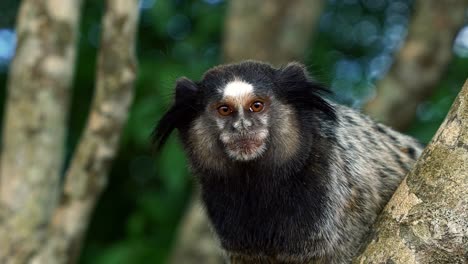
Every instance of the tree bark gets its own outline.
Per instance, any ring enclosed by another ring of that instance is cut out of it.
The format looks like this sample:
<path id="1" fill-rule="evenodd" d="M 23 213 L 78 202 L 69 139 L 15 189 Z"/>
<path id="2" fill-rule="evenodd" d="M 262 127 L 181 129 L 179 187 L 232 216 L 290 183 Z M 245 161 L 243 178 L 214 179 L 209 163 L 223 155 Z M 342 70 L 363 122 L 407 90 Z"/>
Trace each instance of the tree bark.
<path id="1" fill-rule="evenodd" d="M 364 110 L 378 120 L 398 130 L 406 130 L 414 119 L 418 105 L 429 97 L 440 80 L 452 56 L 452 45 L 454 38 L 464 22 L 465 11 L 468 7 L 468 0 L 450 0 L 446 1 L 430 0 L 417 0 L 414 7 L 415 13 L 412 18 L 407 38 L 404 45 L 398 53 L 390 71 L 378 84 L 376 96 L 366 104 Z"/>
<path id="2" fill-rule="evenodd" d="M 103 21 L 103 28 L 98 60 L 96 90 L 92 105 L 91 112 L 85 130 L 66 175 L 64 188 L 59 205 L 52 218 L 48 239 L 35 259 L 35 263 L 74 263 L 78 258 L 82 240 L 88 225 L 89 219 L 96 202 L 107 183 L 109 167 L 116 153 L 121 132 L 126 121 L 133 96 L 133 86 L 136 75 L 135 41 L 139 15 L 138 0 L 107 0 L 107 6 Z"/>
<path id="3" fill-rule="evenodd" d="M 413 169 L 407 176 L 381 214 L 375 227 L 369 243 L 363 252 L 353 263 L 393 263 L 397 264 L 426 263 L 466 263 L 468 254 L 467 242 L 468 236 L 468 103 L 468 80 L 459 94 L 445 120 L 432 140 L 421 156 Z"/>
<path id="4" fill-rule="evenodd" d="M 46 226 L 56 203 L 60 178 L 60 172 L 63 162 L 65 126 L 70 87 L 73 79 L 76 50 L 75 45 L 79 22 L 80 0 L 23 0 L 19 11 L 17 28 L 18 38 L 18 46 L 9 74 L 6 114 L 3 133 L 0 178 L 0 263 L 26 263 L 46 238 Z"/>
<path id="5" fill-rule="evenodd" d="M 305 57 L 314 28 L 323 7 L 324 1 L 302 0 L 285 1 L 281 0 L 265 1 L 238 0 L 229 2 L 228 12 L 226 20 L 223 52 L 225 62 L 232 62 L 251 59 L 266 61 L 277 65 L 286 63 L 292 60 L 301 60 Z M 219 244 L 211 230 L 208 218 L 202 208 L 199 192 L 195 191 L 186 214 L 183 218 L 169 262 L 173 264 L 184 263 L 204 263 L 215 264 L 224 262 L 223 255 Z"/>
<path id="6" fill-rule="evenodd" d="M 252 59 L 265 61 L 275 64 L 282 64 L 289 61 L 303 59 L 309 46 L 309 42 L 322 9 L 324 1 L 304 0 L 293 0 L 289 1 L 279 0 L 264 1 L 240 0 L 230 1 L 225 25 L 224 48 L 224 60 L 227 62 L 234 62 L 248 59 Z"/>
<path id="7" fill-rule="evenodd" d="M 65 0 L 25 0 L 21 7 L 17 29 L 19 37 L 17 53 L 11 68 L 1 164 L 0 191 L 0 263 L 70 263 L 77 259 L 82 239 L 92 210 L 100 193 L 106 184 L 109 165 L 116 152 L 121 130 L 127 118 L 129 106 L 133 97 L 133 83 L 135 79 L 136 65 L 134 47 L 138 16 L 138 0 L 108 0 L 106 12 L 103 21 L 103 35 L 99 53 L 96 92 L 87 126 L 66 175 L 63 194 L 59 190 L 60 172 L 63 161 L 64 135 L 69 89 L 72 80 L 75 61 L 75 42 L 81 1 Z"/>
<path id="8" fill-rule="evenodd" d="M 207 217 L 204 211 L 199 192 L 197 190 L 192 199 L 181 224 L 178 238 L 176 242 L 177 243 L 171 256 L 170 263 L 176 264 L 181 263 L 194 263 L 215 264 L 224 263 L 223 253 L 214 233 L 212 231 Z"/>

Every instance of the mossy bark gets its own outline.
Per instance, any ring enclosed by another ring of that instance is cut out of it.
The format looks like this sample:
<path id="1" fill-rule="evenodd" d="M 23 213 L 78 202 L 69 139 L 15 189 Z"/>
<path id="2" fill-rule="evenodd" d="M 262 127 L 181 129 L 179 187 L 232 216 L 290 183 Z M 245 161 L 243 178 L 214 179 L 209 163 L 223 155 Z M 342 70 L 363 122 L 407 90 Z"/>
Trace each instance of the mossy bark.
<path id="1" fill-rule="evenodd" d="M 426 263 L 451 264 L 466 263 L 468 254 L 467 244 L 468 240 L 468 80 L 459 94 L 445 120 L 434 137 L 421 156 L 413 169 L 407 176 L 381 214 L 374 228 L 368 244 L 362 254 L 352 263 L 393 263 L 397 264 Z"/>

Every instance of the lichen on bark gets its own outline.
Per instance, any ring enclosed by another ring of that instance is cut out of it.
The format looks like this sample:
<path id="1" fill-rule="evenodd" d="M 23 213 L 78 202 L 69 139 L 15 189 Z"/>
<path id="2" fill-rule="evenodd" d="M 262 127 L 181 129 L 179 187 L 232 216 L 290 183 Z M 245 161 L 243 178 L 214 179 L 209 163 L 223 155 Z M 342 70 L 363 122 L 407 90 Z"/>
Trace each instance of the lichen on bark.
<path id="1" fill-rule="evenodd" d="M 133 96 L 133 84 L 136 74 L 135 39 L 139 13 L 138 0 L 108 0 L 103 23 L 103 34 L 99 55 L 96 91 L 89 120 L 83 136 L 67 170 L 64 185 L 59 185 L 64 156 L 64 133 L 68 109 L 69 91 L 73 77 L 76 50 L 75 43 L 78 30 L 81 0 L 23 0 L 18 17 L 18 46 L 9 76 L 6 118 L 4 126 L 0 184 L 0 263 L 72 263 L 77 260 L 81 242 L 94 205 L 106 184 L 109 165 L 116 152 L 120 134 L 125 123 Z"/>
<path id="2" fill-rule="evenodd" d="M 466 263 L 468 252 L 467 244 L 468 232 L 468 80 L 459 94 L 445 120 L 432 140 L 426 148 L 413 169 L 407 176 L 381 214 L 374 228 L 374 234 L 362 254 L 354 260 L 354 263 L 444 263 Z"/>
<path id="3" fill-rule="evenodd" d="M 78 29 L 81 0 L 64 0 L 59 2 L 55 8 L 65 6 L 73 11 L 59 17 L 51 6 L 51 0 L 24 0 L 21 4 L 17 24 L 18 44 L 15 56 L 11 64 L 7 86 L 8 92 L 2 142 L 0 188 L 0 263 L 23 263 L 29 261 L 31 256 L 46 238 L 46 226 L 56 203 L 60 178 L 60 171 L 63 164 L 64 138 L 70 87 L 73 79 L 76 49 L 75 45 Z"/>
<path id="4" fill-rule="evenodd" d="M 94 207 L 101 193 L 107 184 L 109 167 L 117 151 L 119 140 L 123 127 L 127 119 L 134 92 L 133 87 L 136 76 L 136 70 L 137 66 L 135 50 L 136 35 L 139 15 L 138 0 L 107 0 L 105 13 L 103 19 L 103 28 L 98 57 L 96 88 L 87 124 L 66 174 L 65 181 L 59 202 L 52 219 L 48 232 L 48 239 L 34 257 L 34 262 L 47 264 L 56 263 L 73 263 L 78 260 L 81 244 Z"/>

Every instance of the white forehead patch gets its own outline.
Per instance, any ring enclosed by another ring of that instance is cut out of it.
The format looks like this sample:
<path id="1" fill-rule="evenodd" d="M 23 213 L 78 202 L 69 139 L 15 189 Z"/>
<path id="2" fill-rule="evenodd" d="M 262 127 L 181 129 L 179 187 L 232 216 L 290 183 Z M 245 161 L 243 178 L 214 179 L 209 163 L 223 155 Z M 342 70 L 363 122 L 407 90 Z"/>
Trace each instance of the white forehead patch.
<path id="1" fill-rule="evenodd" d="M 226 85 L 223 92 L 223 97 L 236 97 L 243 96 L 250 93 L 253 93 L 253 87 L 251 84 L 241 81 L 238 80 L 231 82 Z"/>

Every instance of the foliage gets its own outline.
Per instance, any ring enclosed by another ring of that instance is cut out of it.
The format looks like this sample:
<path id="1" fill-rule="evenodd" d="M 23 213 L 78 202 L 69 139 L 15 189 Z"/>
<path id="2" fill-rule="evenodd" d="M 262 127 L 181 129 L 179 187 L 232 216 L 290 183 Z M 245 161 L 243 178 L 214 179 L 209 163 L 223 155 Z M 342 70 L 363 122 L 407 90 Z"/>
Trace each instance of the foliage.
<path id="1" fill-rule="evenodd" d="M 171 101 L 173 84 L 180 75 L 198 80 L 207 68 L 220 63 L 221 44 L 226 3 L 222 0 L 142 0 L 138 47 L 139 73 L 135 99 L 120 147 L 119 154 L 113 165 L 109 185 L 98 205 L 88 232 L 81 263 L 163 263 L 169 254 L 178 222 L 185 208 L 193 185 L 185 164 L 184 156 L 174 136 L 168 143 L 163 152 L 155 157 L 151 154 L 148 138 L 153 127 Z M 306 61 L 319 80 L 332 86 L 338 101 L 358 107 L 371 96 L 377 80 L 383 76 L 391 63 L 393 54 L 404 39 L 405 30 L 411 14 L 411 1 L 405 0 L 397 1 L 335 0 L 328 2 Z M 67 162 L 72 154 L 84 126 L 93 94 L 97 48 L 104 1 L 88 0 L 85 4 L 82 18 L 77 69 L 72 101 L 70 105 L 69 128 L 67 144 Z M 430 100 L 420 106 L 418 117 L 409 133 L 427 143 L 442 121 L 465 78 L 468 67 L 468 58 L 455 57 L 437 91 Z M 0 28 L 11 28 L 17 4 L 15 0 L 2 1 L 2 15 L 6 14 L 0 22 Z M 0 64 L 0 103 L 4 104 L 6 79 L 6 71 Z M 250 43 L 239 43 L 247 48 Z"/>

